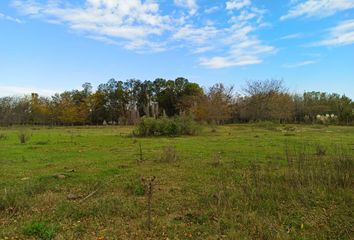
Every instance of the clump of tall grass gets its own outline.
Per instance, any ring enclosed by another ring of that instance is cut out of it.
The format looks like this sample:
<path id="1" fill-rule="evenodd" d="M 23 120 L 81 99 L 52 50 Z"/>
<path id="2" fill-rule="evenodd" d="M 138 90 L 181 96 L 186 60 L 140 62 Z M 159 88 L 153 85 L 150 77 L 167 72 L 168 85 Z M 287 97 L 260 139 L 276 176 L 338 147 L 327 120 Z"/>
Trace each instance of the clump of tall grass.
<path id="1" fill-rule="evenodd" d="M 0 133 L 0 141 L 3 140 L 7 140 L 7 138 L 8 138 L 6 134 L 2 133 Z"/>
<path id="2" fill-rule="evenodd" d="M 151 136 L 168 136 L 191 135 L 196 135 L 200 132 L 200 128 L 197 123 L 188 117 L 184 117 L 164 118 L 166 117 L 156 119 L 154 118 L 150 118 L 142 117 L 133 133 L 135 135 L 144 137 Z"/>
<path id="3" fill-rule="evenodd" d="M 177 151 L 175 146 L 172 146 L 168 145 L 170 146 L 165 146 L 162 150 L 161 156 L 159 161 L 167 163 L 176 162 L 178 160 L 178 156 Z"/>
<path id="4" fill-rule="evenodd" d="M 253 208 L 258 208 L 257 204 L 270 204 L 276 206 L 279 202 L 288 201 L 298 201 L 301 199 L 305 209 L 310 204 L 315 193 L 326 192 L 324 196 L 316 195 L 316 197 L 330 198 L 334 192 L 351 191 L 354 187 L 354 156 L 347 151 L 342 147 L 335 147 L 330 149 L 326 149 L 327 155 L 321 155 L 313 154 L 313 150 L 316 149 L 316 145 L 303 145 L 301 146 L 286 147 L 285 152 L 286 164 L 284 165 L 274 162 L 265 163 L 259 164 L 253 163 L 244 170 L 239 185 L 241 187 L 243 197 L 250 203 L 254 204 Z"/>
<path id="5" fill-rule="evenodd" d="M 31 136 L 26 130 L 20 130 L 18 134 L 18 137 L 21 144 L 25 144 L 26 143 L 30 140 Z"/>
<path id="6" fill-rule="evenodd" d="M 295 144 L 285 148 L 285 162 L 272 161 L 251 164 L 240 169 L 225 167 L 218 168 L 219 173 L 214 180 L 216 187 L 199 199 L 199 203 L 208 211 L 207 216 L 211 216 L 212 221 L 215 225 L 215 231 L 218 236 L 226 235 L 231 239 L 289 239 L 289 236 L 301 236 L 310 239 L 332 239 L 338 236 L 342 239 L 351 239 L 351 214 L 352 193 L 354 188 L 354 156 L 342 147 L 323 147 L 327 150 L 325 155 L 315 155 L 316 145 L 305 144 L 300 146 Z M 323 226 L 322 221 L 327 216 L 331 216 L 327 221 Z M 234 229 L 247 229 L 241 232 Z M 313 218 L 307 218 L 309 212 Z M 269 231 L 271 225 L 275 230 Z M 239 173 L 234 176 L 233 172 Z M 332 225 L 328 229 L 328 224 Z"/>
<path id="7" fill-rule="evenodd" d="M 321 156 L 322 156 L 326 155 L 327 150 L 325 146 L 318 144 L 316 146 L 316 155 Z"/>
<path id="8" fill-rule="evenodd" d="M 23 231 L 24 235 L 28 237 L 34 237 L 37 239 L 46 240 L 50 240 L 54 238 L 56 229 L 57 228 L 54 224 L 50 224 L 46 222 L 38 221 L 32 221 L 24 226 Z"/>
<path id="9" fill-rule="evenodd" d="M 214 153 L 211 163 L 211 165 L 215 167 L 222 166 L 222 157 L 220 152 L 219 152 L 215 154 Z"/>
<path id="10" fill-rule="evenodd" d="M 314 146 L 316 153 L 315 155 L 311 154 L 313 147 L 304 145 L 299 148 L 295 148 L 292 150 L 286 149 L 286 156 L 287 164 L 284 176 L 284 180 L 287 185 L 296 187 L 303 186 L 334 188 L 345 188 L 349 186 L 354 186 L 354 182 L 353 178 L 354 174 L 354 157 L 342 147 L 338 146 L 333 149 L 333 154 L 327 154 L 328 150 L 325 146 L 319 145 L 318 144 Z"/>
<path id="11" fill-rule="evenodd" d="M 26 196 L 23 192 L 16 188 L 12 188 L 10 189 L 4 188 L 6 189 L 1 189 L 0 204 L 0 214 L 3 210 L 5 212 L 9 212 L 13 213 L 18 211 L 22 209 L 28 208 L 28 204 L 26 200 Z"/>

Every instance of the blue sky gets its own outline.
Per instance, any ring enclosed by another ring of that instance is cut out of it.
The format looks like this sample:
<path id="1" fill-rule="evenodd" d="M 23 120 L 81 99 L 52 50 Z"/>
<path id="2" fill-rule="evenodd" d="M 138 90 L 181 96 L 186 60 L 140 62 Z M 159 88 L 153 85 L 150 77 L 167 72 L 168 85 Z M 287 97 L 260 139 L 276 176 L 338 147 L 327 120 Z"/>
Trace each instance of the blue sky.
<path id="1" fill-rule="evenodd" d="M 0 96 L 38 92 L 44 95 L 49 95 L 59 91 L 79 88 L 83 82 L 90 82 L 95 86 L 112 78 L 123 80 L 133 78 L 144 80 L 160 77 L 171 79 L 182 76 L 207 87 L 219 82 L 235 86 L 238 90 L 249 80 L 260 80 L 274 78 L 283 79 L 291 92 L 301 92 L 315 90 L 340 93 L 354 98 L 354 0 L 276 0 L 270 1 L 256 0 L 82 0 L 3 0 L 0 3 Z"/>

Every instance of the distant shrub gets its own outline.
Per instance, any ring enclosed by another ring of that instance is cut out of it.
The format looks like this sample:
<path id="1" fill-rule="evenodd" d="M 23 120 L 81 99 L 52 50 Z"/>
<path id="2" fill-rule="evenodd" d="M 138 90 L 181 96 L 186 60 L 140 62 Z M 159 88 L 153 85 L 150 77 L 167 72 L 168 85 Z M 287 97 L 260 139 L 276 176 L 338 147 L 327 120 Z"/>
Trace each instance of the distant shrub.
<path id="1" fill-rule="evenodd" d="M 146 137 L 144 136 L 168 136 L 191 135 L 196 135 L 201 130 L 197 123 L 190 118 L 186 117 L 162 118 L 157 119 L 153 118 L 149 118 L 143 117 L 138 124 L 134 131 L 134 135 Z"/>
<path id="2" fill-rule="evenodd" d="M 7 140 L 7 135 L 3 133 L 0 133 L 0 141 L 3 140 Z"/>
<path id="3" fill-rule="evenodd" d="M 293 126 L 285 126 L 284 124 L 283 131 L 284 133 L 285 131 L 284 136 L 296 136 L 295 131 L 296 133 L 296 128 Z"/>
<path id="4" fill-rule="evenodd" d="M 19 140 L 21 144 L 24 144 L 30 140 L 31 136 L 27 131 L 23 130 L 21 130 L 18 135 Z"/>
<path id="5" fill-rule="evenodd" d="M 318 114 L 317 116 L 316 114 L 316 122 L 319 124 L 329 125 L 330 124 L 338 124 L 338 117 L 336 115 L 332 114 L 328 114 L 322 115 Z"/>
<path id="6" fill-rule="evenodd" d="M 263 128 L 270 131 L 275 131 L 279 129 L 277 129 L 278 125 L 278 124 L 271 121 L 260 121 L 255 123 L 255 126 L 259 128 Z"/>
<path id="7" fill-rule="evenodd" d="M 284 131 L 291 132 L 292 132 L 296 131 L 296 127 L 292 126 L 284 126 Z"/>

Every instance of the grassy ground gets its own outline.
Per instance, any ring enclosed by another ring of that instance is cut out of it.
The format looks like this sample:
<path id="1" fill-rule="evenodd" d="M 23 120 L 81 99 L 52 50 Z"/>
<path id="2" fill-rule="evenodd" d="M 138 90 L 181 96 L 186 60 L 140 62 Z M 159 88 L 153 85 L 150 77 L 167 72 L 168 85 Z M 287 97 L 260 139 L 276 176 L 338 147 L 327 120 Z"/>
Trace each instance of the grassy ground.
<path id="1" fill-rule="evenodd" d="M 145 138 L 134 138 L 130 136 L 132 127 L 49 128 L 0 128 L 0 239 L 354 239 L 354 185 L 353 181 L 354 127 L 350 127 L 258 124 L 254 125 L 230 125 L 212 129 L 205 126 L 200 136 L 169 138 L 165 137 Z M 18 137 L 20 132 L 31 136 L 26 143 L 21 144 Z M 151 176 L 157 177 L 152 184 L 152 197 L 147 186 Z M 149 196 L 151 196 L 151 221 L 148 220 Z"/>

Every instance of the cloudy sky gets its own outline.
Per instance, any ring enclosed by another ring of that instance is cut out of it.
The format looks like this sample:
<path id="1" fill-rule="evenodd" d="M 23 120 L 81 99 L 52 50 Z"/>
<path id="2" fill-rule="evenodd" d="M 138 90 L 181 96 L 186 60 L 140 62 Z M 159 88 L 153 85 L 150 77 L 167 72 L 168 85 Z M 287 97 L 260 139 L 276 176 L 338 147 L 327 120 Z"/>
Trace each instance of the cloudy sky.
<path id="1" fill-rule="evenodd" d="M 34 91 L 44 95 L 67 89 L 79 88 L 83 82 L 90 82 L 95 86 L 112 78 L 123 80 L 133 78 L 153 80 L 158 77 L 170 79 L 182 76 L 207 87 L 219 81 L 240 89 L 246 80 L 283 79 L 292 92 L 300 92 L 314 90 L 334 92 L 354 97 L 354 0 L 186 0 L 0 0 L 0 96 L 29 93 Z"/>

